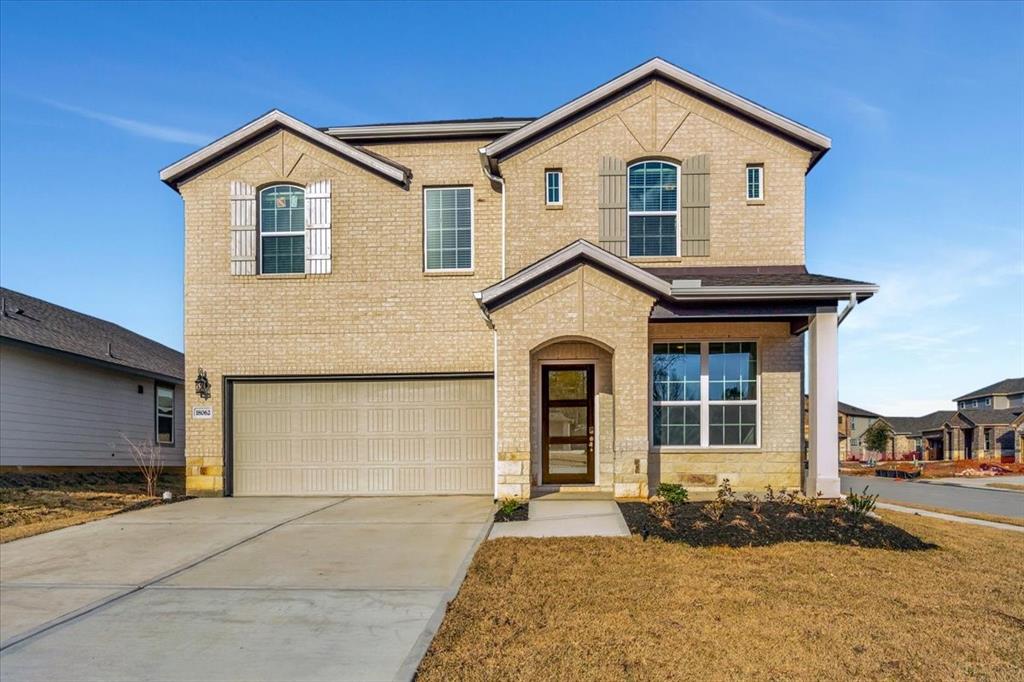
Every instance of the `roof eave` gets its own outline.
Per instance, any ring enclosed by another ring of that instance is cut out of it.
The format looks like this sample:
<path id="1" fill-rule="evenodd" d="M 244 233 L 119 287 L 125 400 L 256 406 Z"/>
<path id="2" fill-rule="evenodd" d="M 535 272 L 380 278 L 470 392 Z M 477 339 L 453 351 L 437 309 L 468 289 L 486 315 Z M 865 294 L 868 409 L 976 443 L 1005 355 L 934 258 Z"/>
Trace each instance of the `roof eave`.
<path id="1" fill-rule="evenodd" d="M 274 109 L 161 170 L 159 179 L 177 191 L 180 179 L 188 177 L 196 170 L 230 152 L 235 148 L 277 127 L 284 127 L 317 143 L 403 186 L 408 186 L 408 170 L 388 163 L 376 155 L 372 155 L 309 125 L 279 110 Z"/>
<path id="2" fill-rule="evenodd" d="M 789 300 L 793 299 L 808 300 L 838 301 L 856 295 L 858 301 L 866 300 L 879 291 L 878 285 L 756 285 L 752 286 L 671 287 L 671 295 L 676 301 L 699 300 Z"/>
<path id="3" fill-rule="evenodd" d="M 698 93 L 719 104 L 735 110 L 808 146 L 812 151 L 812 157 L 808 172 L 831 147 L 832 139 L 821 133 L 772 111 L 756 103 L 695 75 L 660 58 L 654 58 L 569 102 L 517 130 L 498 139 L 483 148 L 483 153 L 490 157 L 500 155 L 569 117 L 644 79 L 657 76 L 673 81 Z"/>

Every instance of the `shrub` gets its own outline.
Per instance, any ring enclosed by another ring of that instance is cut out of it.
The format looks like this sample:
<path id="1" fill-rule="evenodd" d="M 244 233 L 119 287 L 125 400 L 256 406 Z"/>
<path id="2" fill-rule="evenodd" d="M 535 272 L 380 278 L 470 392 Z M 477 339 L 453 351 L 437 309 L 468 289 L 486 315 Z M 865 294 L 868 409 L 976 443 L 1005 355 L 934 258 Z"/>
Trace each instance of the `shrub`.
<path id="1" fill-rule="evenodd" d="M 513 497 L 503 497 L 500 502 L 500 510 L 502 514 L 509 516 L 522 506 L 523 502 L 519 498 Z"/>
<path id="2" fill-rule="evenodd" d="M 762 506 L 762 501 L 756 494 L 749 492 L 744 495 L 743 499 L 746 501 L 751 512 L 755 516 L 759 516 L 759 513 Z"/>
<path id="3" fill-rule="evenodd" d="M 679 504 L 687 502 L 688 498 L 688 492 L 686 488 L 679 484 L 661 483 L 657 489 L 657 495 L 661 497 L 666 501 L 672 504 Z"/>
<path id="4" fill-rule="evenodd" d="M 772 486 L 767 484 L 766 489 L 765 497 L 765 501 L 772 502 L 776 501 L 776 495 Z"/>
<path id="5" fill-rule="evenodd" d="M 889 444 L 893 437 L 892 429 L 888 425 L 881 421 L 876 421 L 862 434 L 862 442 L 867 450 L 885 454 L 889 449 Z"/>
<path id="6" fill-rule="evenodd" d="M 735 494 L 728 479 L 726 478 L 722 480 L 722 481 L 718 489 L 717 495 L 717 499 L 727 506 L 735 501 Z"/>
<path id="7" fill-rule="evenodd" d="M 707 503 L 702 507 L 701 512 L 712 521 L 716 523 L 720 521 L 727 507 L 727 503 L 721 498 Z"/>
<path id="8" fill-rule="evenodd" d="M 862 493 L 858 494 L 851 490 L 846 499 L 846 503 L 851 515 L 854 519 L 858 523 L 874 511 L 879 494 L 871 495 L 868 494 L 868 486 L 865 487 Z"/>
<path id="9" fill-rule="evenodd" d="M 658 520 L 659 524 L 664 528 L 670 530 L 674 530 L 674 524 L 672 516 L 672 505 L 664 499 L 652 501 L 650 507 L 651 513 L 654 518 Z"/>

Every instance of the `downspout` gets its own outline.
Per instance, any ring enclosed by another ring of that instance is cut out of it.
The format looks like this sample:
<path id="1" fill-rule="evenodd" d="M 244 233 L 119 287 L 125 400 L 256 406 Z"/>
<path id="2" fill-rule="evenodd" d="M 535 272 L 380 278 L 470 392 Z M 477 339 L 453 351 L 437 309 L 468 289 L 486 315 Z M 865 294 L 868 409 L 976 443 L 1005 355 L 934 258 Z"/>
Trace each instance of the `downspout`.
<path id="1" fill-rule="evenodd" d="M 504 280 L 506 276 L 506 187 L 504 179 L 499 175 L 492 173 L 489 160 L 482 147 L 479 150 L 481 165 L 484 173 L 487 178 L 501 187 L 501 258 L 500 279 Z"/>
<path id="2" fill-rule="evenodd" d="M 482 315 L 487 325 L 492 330 L 493 359 L 492 363 L 493 371 L 493 451 L 493 499 L 498 499 L 498 430 L 499 426 L 498 419 L 498 406 L 499 402 L 498 385 L 498 333 L 486 307 L 482 301 L 482 296 L 481 292 L 475 292 L 474 297 L 480 309 Z"/>
<path id="3" fill-rule="evenodd" d="M 846 317 L 850 314 L 857 305 L 858 302 L 856 293 L 850 293 L 848 304 L 839 315 L 837 321 L 837 326 L 841 324 Z"/>

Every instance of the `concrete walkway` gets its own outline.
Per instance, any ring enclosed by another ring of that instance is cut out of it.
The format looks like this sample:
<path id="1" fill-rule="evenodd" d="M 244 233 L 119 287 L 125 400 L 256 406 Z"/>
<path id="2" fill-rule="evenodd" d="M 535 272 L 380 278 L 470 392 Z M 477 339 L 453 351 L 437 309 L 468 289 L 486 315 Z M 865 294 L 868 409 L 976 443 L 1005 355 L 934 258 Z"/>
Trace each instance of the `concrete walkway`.
<path id="1" fill-rule="evenodd" d="M 930 511 L 886 503 L 878 502 L 875 508 L 917 515 L 971 525 L 975 525 L 1005 530 L 1013 532 L 1024 533 L 1024 527 L 1001 523 Z"/>
<path id="2" fill-rule="evenodd" d="M 525 521 L 494 523 L 490 535 L 491 539 L 502 537 L 563 537 L 586 536 L 630 536 L 629 530 L 617 504 L 612 500 L 599 500 L 545 499 L 541 498 L 530 500 L 530 519 Z"/>
<path id="3" fill-rule="evenodd" d="M 4 681 L 61 680 L 410 680 L 463 576 L 473 553 L 489 528 L 494 503 L 487 497 L 331 499 L 227 498 L 194 500 L 130 513 L 6 544 L 0 550 L 0 666 Z"/>

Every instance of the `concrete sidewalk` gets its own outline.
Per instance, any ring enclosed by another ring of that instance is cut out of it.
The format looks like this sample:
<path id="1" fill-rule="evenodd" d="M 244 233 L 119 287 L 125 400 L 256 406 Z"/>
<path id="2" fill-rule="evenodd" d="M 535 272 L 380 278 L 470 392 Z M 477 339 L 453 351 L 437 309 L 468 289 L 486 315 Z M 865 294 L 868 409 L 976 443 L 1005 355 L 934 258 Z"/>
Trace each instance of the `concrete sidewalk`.
<path id="1" fill-rule="evenodd" d="M 541 498 L 530 500 L 530 518 L 526 521 L 495 523 L 490 534 L 491 539 L 502 537 L 564 537 L 587 536 L 629 536 L 630 532 L 616 503 L 612 500 L 549 500 Z"/>
<path id="2" fill-rule="evenodd" d="M 975 519 L 951 514 L 936 512 L 882 502 L 876 504 L 877 509 L 888 510 L 897 512 L 917 515 L 949 521 L 971 525 L 975 525 L 1009 531 L 1013 532 L 1024 533 L 1024 527 L 979 519 Z"/>

